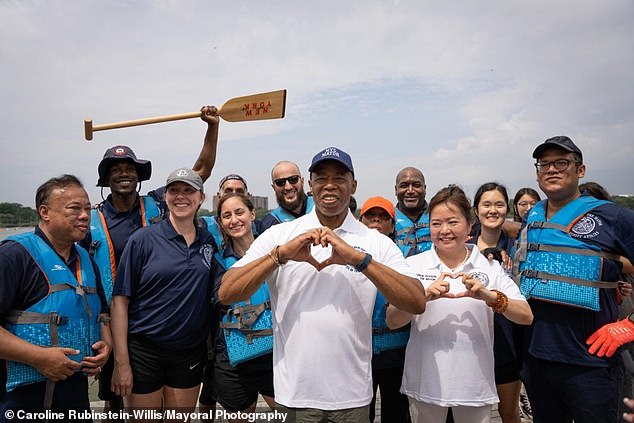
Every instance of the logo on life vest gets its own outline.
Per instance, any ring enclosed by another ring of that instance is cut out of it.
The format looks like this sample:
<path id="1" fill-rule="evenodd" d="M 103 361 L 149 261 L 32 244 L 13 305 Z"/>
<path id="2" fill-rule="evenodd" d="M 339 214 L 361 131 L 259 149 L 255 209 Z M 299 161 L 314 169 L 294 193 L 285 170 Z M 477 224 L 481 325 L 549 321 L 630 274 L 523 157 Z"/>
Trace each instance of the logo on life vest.
<path id="1" fill-rule="evenodd" d="M 579 235 L 587 235 L 594 231 L 596 224 L 592 217 L 585 216 L 581 219 L 573 226 L 572 231 L 573 232 Z"/>

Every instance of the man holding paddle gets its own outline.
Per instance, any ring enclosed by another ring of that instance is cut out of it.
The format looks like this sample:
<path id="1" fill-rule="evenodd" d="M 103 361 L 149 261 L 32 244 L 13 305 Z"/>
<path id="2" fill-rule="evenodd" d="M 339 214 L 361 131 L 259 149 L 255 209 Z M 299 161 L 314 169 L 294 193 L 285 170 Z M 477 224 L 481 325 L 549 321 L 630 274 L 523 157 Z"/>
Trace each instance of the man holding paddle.
<path id="1" fill-rule="evenodd" d="M 101 187 L 109 187 L 111 192 L 106 199 L 92 210 L 90 232 L 81 243 L 88 250 L 97 263 L 108 302 L 111 298 L 113 283 L 120 257 L 128 239 L 137 229 L 156 223 L 164 218 L 166 210 L 163 197 L 164 186 L 143 196 L 138 195 L 139 185 L 142 181 L 150 179 L 151 173 L 151 161 L 138 159 L 132 150 L 126 146 L 116 146 L 107 150 L 98 167 L 99 179 L 97 185 Z M 208 124 L 202 148 L 192 169 L 198 173 L 203 181 L 208 179 L 215 164 L 218 135 L 219 120 L 216 106 L 204 106 L 201 110 L 201 119 Z M 112 355 L 99 377 L 99 398 L 106 401 L 106 409 L 116 410 L 121 408 L 121 397 L 116 396 L 110 388 L 114 360 Z"/>

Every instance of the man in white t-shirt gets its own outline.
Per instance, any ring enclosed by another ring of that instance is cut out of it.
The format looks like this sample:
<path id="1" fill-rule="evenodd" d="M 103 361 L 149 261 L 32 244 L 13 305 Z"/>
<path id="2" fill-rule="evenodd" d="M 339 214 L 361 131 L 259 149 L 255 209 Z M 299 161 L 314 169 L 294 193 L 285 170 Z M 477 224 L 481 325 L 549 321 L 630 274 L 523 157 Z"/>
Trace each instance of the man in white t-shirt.
<path id="1" fill-rule="evenodd" d="M 265 280 L 269 287 L 273 314 L 274 342 L 273 354 L 275 399 L 282 411 L 287 411 L 298 421 L 314 421 L 322 419 L 342 419 L 346 421 L 367 421 L 372 392 L 371 367 L 371 319 L 377 288 L 391 304 L 416 315 L 425 309 L 425 292 L 421 283 L 409 268 L 395 244 L 387 237 L 357 221 L 348 209 L 349 202 L 357 187 L 350 155 L 333 146 L 318 153 L 312 160 L 309 183 L 315 202 L 313 211 L 293 221 L 273 226 L 256 239 L 244 257 L 225 274 L 219 293 L 220 302 L 227 304 L 248 299 Z"/>

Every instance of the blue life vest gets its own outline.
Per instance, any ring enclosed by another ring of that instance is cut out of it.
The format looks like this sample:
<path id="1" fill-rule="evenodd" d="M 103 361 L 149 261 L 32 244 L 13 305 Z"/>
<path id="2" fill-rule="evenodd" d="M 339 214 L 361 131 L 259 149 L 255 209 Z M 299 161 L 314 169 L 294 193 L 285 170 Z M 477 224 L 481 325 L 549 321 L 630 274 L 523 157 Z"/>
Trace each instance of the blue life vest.
<path id="1" fill-rule="evenodd" d="M 106 299 L 109 305 L 111 299 L 114 281 L 116 277 L 116 268 L 115 253 L 114 249 L 104 216 L 100 209 L 98 207 L 91 209 L 91 220 L 90 231 L 92 240 L 88 251 L 95 261 L 99 270 Z M 148 196 L 141 196 L 139 203 L 141 211 L 142 221 L 143 227 L 148 226 L 161 220 L 159 208 L 153 198 Z"/>
<path id="2" fill-rule="evenodd" d="M 373 353 L 379 354 L 383 351 L 405 347 L 408 341 L 410 332 L 410 324 L 394 330 L 388 328 L 386 322 L 386 312 L 388 304 L 381 293 L 377 292 L 372 318 L 372 329 L 373 333 L 372 340 L 372 345 Z"/>
<path id="3" fill-rule="evenodd" d="M 296 217 L 292 215 L 289 211 L 281 207 L 278 207 L 269 213 L 280 223 L 296 220 Z M 307 196 L 306 205 L 306 209 L 305 213 L 307 214 L 313 210 L 314 206 L 314 200 L 312 196 Z"/>
<path id="4" fill-rule="evenodd" d="M 526 226 L 522 231 L 515 256 L 514 274 L 519 278 L 521 292 L 526 297 L 599 311 L 599 288 L 617 288 L 618 282 L 601 282 L 601 271 L 604 259 L 618 260 L 618 256 L 603 252 L 597 247 L 570 236 L 569 231 L 588 211 L 608 202 L 584 195 L 569 203 L 556 213 L 550 220 L 546 220 L 546 200 L 537 203 L 529 212 Z"/>
<path id="5" fill-rule="evenodd" d="M 419 218 L 417 222 L 414 222 L 397 208 L 395 210 L 395 233 L 396 231 L 395 241 L 397 245 L 401 250 L 404 257 L 407 257 L 411 248 L 417 250 L 417 254 L 429 250 L 432 245 L 429 227 L 429 214 L 425 213 Z"/>
<path id="6" fill-rule="evenodd" d="M 201 219 L 207 224 L 207 229 L 211 234 L 218 248 L 223 245 L 223 236 L 221 232 L 216 219 L 212 216 L 202 216 Z"/>
<path id="7" fill-rule="evenodd" d="M 49 284 L 49 294 L 25 310 L 12 310 L 7 317 L 7 330 L 29 343 L 44 347 L 55 346 L 77 349 L 81 353 L 68 357 L 80 363 L 84 356 L 94 356 L 92 345 L 100 339 L 100 325 L 98 321 L 101 308 L 101 302 L 97 293 L 96 276 L 88 252 L 75 243 L 75 247 L 78 254 L 77 269 L 71 270 L 45 241 L 33 233 L 27 233 L 7 238 L 19 243 L 28 251 L 44 274 Z M 7 392 L 17 387 L 47 380 L 44 376 L 33 367 L 19 362 L 7 361 Z"/>
<path id="8" fill-rule="evenodd" d="M 229 309 L 222 318 L 220 327 L 224 329 L 224 333 L 228 356 L 230 363 L 233 367 L 241 363 L 272 352 L 273 346 L 272 317 L 269 292 L 266 282 L 263 282 L 257 291 L 247 300 L 232 304 Z M 222 250 L 214 255 L 217 260 L 225 269 L 229 269 L 237 260 L 234 256 L 223 258 Z"/>

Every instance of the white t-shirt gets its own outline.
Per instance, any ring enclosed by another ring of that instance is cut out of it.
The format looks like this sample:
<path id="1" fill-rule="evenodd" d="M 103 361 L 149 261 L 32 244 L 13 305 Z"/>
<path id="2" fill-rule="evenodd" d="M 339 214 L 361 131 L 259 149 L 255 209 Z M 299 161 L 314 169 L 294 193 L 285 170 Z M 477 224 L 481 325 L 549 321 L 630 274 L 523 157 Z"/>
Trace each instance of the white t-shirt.
<path id="1" fill-rule="evenodd" d="M 401 392 L 419 401 L 444 407 L 457 406 L 481 406 L 498 402 L 494 377 L 493 332 L 493 311 L 484 301 L 466 297 L 462 298 L 441 298 L 428 302 L 424 313 L 414 317 L 406 350 L 405 365 Z M 471 251 L 467 260 L 455 273 L 462 271 L 477 275 L 487 289 L 496 289 L 506 294 L 509 299 L 525 300 L 516 284 L 506 274 L 497 261 L 489 262 L 474 245 L 468 245 Z M 434 247 L 428 251 L 408 258 L 407 262 L 423 282 L 425 288 L 429 287 L 441 273 L 451 271 L 440 261 Z M 446 277 L 446 281 L 450 282 L 450 292 L 455 294 L 466 291 L 461 278 L 453 279 Z"/>
<path id="2" fill-rule="evenodd" d="M 274 348 L 273 353 L 275 401 L 288 407 L 336 410 L 364 406 L 372 400 L 371 351 L 371 318 L 377 290 L 375 285 L 361 273 L 350 266 L 331 265 L 318 272 L 311 264 L 291 261 L 275 270 L 267 280 L 270 292 L 273 315 Z M 406 263 L 398 247 L 387 237 L 359 222 L 349 213 L 342 225 L 333 232 L 355 248 L 371 254 L 375 260 L 409 276 L 415 276 Z M 238 268 L 267 254 L 277 245 L 283 244 L 310 229 L 322 227 L 315 212 L 308 214 L 293 221 L 274 225 L 255 240 L 243 258 L 233 265 Z M 328 259 L 329 251 L 313 252 L 318 262 Z"/>

